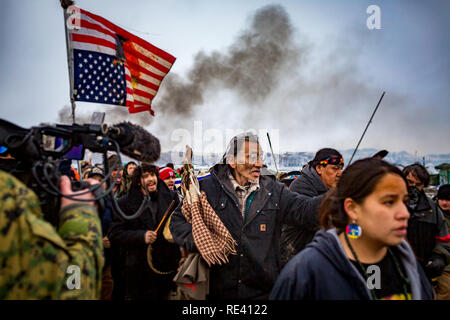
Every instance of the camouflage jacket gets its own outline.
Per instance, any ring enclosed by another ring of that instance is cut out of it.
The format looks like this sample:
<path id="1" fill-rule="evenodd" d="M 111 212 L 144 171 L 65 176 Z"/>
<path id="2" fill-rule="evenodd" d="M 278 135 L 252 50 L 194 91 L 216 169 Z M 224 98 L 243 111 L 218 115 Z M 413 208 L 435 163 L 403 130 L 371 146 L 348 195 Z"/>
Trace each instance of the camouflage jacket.
<path id="1" fill-rule="evenodd" d="M 60 218 L 59 231 L 43 219 L 39 201 L 35 193 L 14 177 L 0 170 L 0 299 L 96 299 L 100 297 L 101 283 L 101 271 L 104 264 L 101 227 L 97 212 L 93 206 L 85 204 L 73 204 L 66 207 L 60 212 Z"/>

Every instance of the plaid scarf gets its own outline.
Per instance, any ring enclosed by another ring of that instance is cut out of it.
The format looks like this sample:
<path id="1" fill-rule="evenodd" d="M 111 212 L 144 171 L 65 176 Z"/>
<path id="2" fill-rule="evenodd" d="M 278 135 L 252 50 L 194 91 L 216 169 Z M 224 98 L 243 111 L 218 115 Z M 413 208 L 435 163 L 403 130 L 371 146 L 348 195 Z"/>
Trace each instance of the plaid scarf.
<path id="1" fill-rule="evenodd" d="M 202 190 L 199 200 L 190 205 L 185 197 L 183 201 L 182 212 L 188 222 L 192 224 L 192 230 L 194 242 L 202 257 L 209 265 L 227 263 L 228 261 L 228 254 L 236 254 L 236 242 L 208 202 L 206 195 Z"/>

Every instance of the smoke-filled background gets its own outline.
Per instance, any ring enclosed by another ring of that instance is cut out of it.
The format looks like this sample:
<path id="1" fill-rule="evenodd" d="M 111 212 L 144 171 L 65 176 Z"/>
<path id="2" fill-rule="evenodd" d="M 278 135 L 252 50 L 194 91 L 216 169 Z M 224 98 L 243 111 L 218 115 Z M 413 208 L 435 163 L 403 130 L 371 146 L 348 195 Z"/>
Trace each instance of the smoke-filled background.
<path id="1" fill-rule="evenodd" d="M 383 91 L 387 92 L 361 146 L 396 151 L 450 153 L 449 131 L 450 107 L 449 21 L 446 17 L 450 11 L 449 2 L 435 0 L 425 4 L 419 1 L 376 1 L 381 10 L 381 30 L 369 30 L 366 25 L 368 1 L 349 1 L 344 3 L 332 1 L 250 1 L 245 5 L 234 2 L 208 5 L 205 1 L 194 2 L 184 20 L 181 14 L 188 6 L 179 1 L 159 2 L 161 15 L 158 25 L 146 25 L 145 17 L 136 12 L 119 12 L 125 4 L 98 1 L 95 5 L 82 1 L 76 2 L 79 6 L 110 19 L 123 27 L 134 26 L 130 31 L 176 56 L 177 60 L 162 84 L 153 104 L 156 116 L 152 117 L 147 113 L 129 114 L 126 108 L 79 103 L 76 110 L 77 122 L 88 122 L 93 111 L 106 111 L 106 122 L 112 123 L 127 120 L 141 124 L 160 139 L 163 151 L 182 150 L 185 143 L 196 144 L 202 139 L 203 151 L 222 151 L 232 130 L 255 129 L 260 133 L 271 132 L 275 152 L 294 151 L 314 151 L 323 147 L 333 147 L 341 150 L 355 147 Z M 46 111 L 46 121 L 71 122 L 71 111 L 67 102 L 59 105 L 55 104 L 53 114 Z M 4 112 L 6 81 L 2 79 L 2 117 L 11 118 L 11 112 Z M 137 10 L 152 9 L 142 1 L 133 6 Z M 58 81 L 69 84 L 63 71 Z M 19 122 L 27 117 L 25 113 L 14 117 Z M 8 39 L 3 27 L 0 32 L 2 39 Z M 6 8 L 16 9 L 10 1 Z M 173 11 L 167 9 L 176 3 Z M 60 61 L 61 68 L 68 67 Z"/>

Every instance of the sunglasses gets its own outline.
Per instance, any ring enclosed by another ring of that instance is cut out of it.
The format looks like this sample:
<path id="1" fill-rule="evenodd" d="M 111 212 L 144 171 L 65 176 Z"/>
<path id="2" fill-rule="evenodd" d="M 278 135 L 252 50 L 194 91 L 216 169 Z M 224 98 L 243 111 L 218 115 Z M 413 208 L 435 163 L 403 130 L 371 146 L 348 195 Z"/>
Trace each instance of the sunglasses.
<path id="1" fill-rule="evenodd" d="M 324 165 L 324 166 L 329 164 L 333 165 L 337 165 L 344 166 L 344 162 L 343 158 L 330 158 L 330 157 L 326 159 L 319 162 L 319 165 Z"/>

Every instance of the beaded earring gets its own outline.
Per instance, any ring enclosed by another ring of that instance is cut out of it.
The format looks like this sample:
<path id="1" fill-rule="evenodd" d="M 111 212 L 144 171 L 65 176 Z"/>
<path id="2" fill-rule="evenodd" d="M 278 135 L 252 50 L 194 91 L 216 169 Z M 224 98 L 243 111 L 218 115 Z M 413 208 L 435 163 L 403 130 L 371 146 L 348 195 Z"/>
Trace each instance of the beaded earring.
<path id="1" fill-rule="evenodd" d="M 360 237 L 362 233 L 362 229 L 361 228 L 358 224 L 357 225 L 355 220 L 353 220 L 352 224 L 347 225 L 346 229 L 346 233 L 348 236 L 349 237 L 353 239 L 356 239 Z"/>

